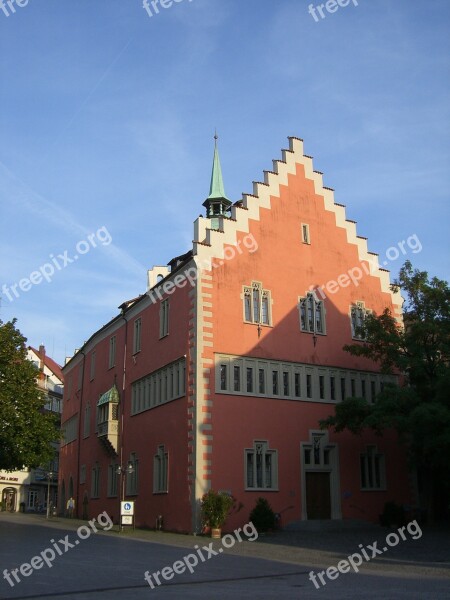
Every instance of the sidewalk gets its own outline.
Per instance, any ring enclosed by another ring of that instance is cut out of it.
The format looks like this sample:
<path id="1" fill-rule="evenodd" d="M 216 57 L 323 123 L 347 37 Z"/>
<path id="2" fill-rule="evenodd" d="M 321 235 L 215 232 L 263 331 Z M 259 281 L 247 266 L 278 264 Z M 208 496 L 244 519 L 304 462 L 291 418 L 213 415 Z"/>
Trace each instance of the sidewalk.
<path id="1" fill-rule="evenodd" d="M 415 540 L 405 531 L 406 540 L 402 540 L 394 547 L 386 547 L 385 537 L 390 533 L 395 533 L 397 529 L 388 529 L 369 525 L 354 529 L 307 531 L 283 531 L 259 536 L 258 541 L 237 543 L 232 548 L 225 550 L 227 554 L 257 558 L 310 567 L 316 570 L 333 566 L 353 553 L 361 552 L 361 544 L 372 556 L 366 545 L 376 543 L 380 549 L 386 548 L 386 552 L 361 565 L 360 570 L 366 572 L 389 574 L 410 578 L 419 577 L 441 577 L 450 579 L 450 527 L 426 527 L 422 529 L 422 536 Z M 101 531 L 99 535 L 111 535 L 139 542 L 160 544 L 191 549 L 197 544 L 207 545 L 212 541 L 207 537 L 138 529 L 127 529 L 120 533 L 116 525 L 108 532 Z M 41 515 L 0 512 L 0 527 L 7 527 L 8 522 L 28 526 L 41 526 L 69 531 L 75 530 L 86 521 L 56 517 L 48 519 Z"/>

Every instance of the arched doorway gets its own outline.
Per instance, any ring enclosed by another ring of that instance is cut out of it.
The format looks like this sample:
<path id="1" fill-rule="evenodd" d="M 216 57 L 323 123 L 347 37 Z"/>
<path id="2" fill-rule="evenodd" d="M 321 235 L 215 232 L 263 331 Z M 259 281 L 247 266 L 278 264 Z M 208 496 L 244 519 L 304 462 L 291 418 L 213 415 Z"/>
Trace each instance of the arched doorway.
<path id="1" fill-rule="evenodd" d="M 10 487 L 3 489 L 2 494 L 2 505 L 5 511 L 14 512 L 16 511 L 17 491 L 15 488 Z"/>

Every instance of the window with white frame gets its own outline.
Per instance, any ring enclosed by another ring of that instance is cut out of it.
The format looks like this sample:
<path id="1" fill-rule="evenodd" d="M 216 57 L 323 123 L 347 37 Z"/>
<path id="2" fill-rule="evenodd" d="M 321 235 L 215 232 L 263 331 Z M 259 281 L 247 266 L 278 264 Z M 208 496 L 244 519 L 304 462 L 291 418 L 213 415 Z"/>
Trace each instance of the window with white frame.
<path id="1" fill-rule="evenodd" d="M 372 311 L 365 308 L 364 302 L 356 302 L 356 304 L 350 306 L 350 315 L 352 336 L 354 339 L 363 340 L 365 339 L 364 329 L 364 322 L 366 318 Z"/>
<path id="2" fill-rule="evenodd" d="M 300 327 L 301 331 L 311 333 L 326 334 L 324 301 L 318 299 L 316 294 L 311 292 L 304 297 L 299 297 Z"/>
<path id="3" fill-rule="evenodd" d="M 108 497 L 116 497 L 118 494 L 118 484 L 119 476 L 118 469 L 119 465 L 116 463 L 110 463 L 108 466 L 108 476 L 107 493 Z"/>
<path id="4" fill-rule="evenodd" d="M 259 282 L 252 281 L 251 286 L 244 286 L 243 290 L 244 312 L 244 321 L 248 323 L 254 323 L 264 325 L 271 325 L 271 307 L 270 292 L 262 288 L 262 284 Z"/>
<path id="5" fill-rule="evenodd" d="M 133 333 L 133 354 L 140 352 L 141 348 L 141 318 L 137 318 L 134 322 Z"/>
<path id="6" fill-rule="evenodd" d="M 247 490 L 278 490 L 278 455 L 277 450 L 269 449 L 267 441 L 254 441 L 253 448 L 245 449 L 245 481 Z"/>
<path id="7" fill-rule="evenodd" d="M 330 466 L 332 448 L 327 443 L 327 438 L 326 434 L 319 432 L 312 432 L 311 440 L 312 444 L 302 444 L 303 460 L 305 467 L 311 469 L 326 468 Z"/>
<path id="8" fill-rule="evenodd" d="M 138 461 L 136 453 L 131 453 L 130 458 L 128 462 L 129 470 L 132 472 L 125 471 L 124 475 L 126 478 L 126 495 L 138 495 Z"/>
<path id="9" fill-rule="evenodd" d="M 366 394 L 368 400 L 372 400 L 374 392 L 379 390 L 382 383 L 396 385 L 398 377 L 394 376 L 365 372 L 339 370 L 306 364 L 262 359 L 252 357 L 217 354 L 215 366 L 215 389 L 217 393 L 246 396 L 327 402 L 335 402 L 354 396 Z M 145 397 L 144 393 L 138 386 L 139 382 L 133 382 L 132 387 L 132 415 L 139 411 L 136 403 L 138 396 Z M 146 406 L 141 405 L 140 410 L 146 410 Z"/>
<path id="10" fill-rule="evenodd" d="M 312 243 L 310 241 L 310 236 L 309 225 L 302 222 L 301 227 L 301 231 L 302 243 L 310 245 L 308 244 Z"/>
<path id="11" fill-rule="evenodd" d="M 166 299 L 161 301 L 160 306 L 160 333 L 159 337 L 161 338 L 167 336 L 169 332 L 169 301 L 170 300 Z"/>
<path id="12" fill-rule="evenodd" d="M 112 336 L 109 341 L 109 368 L 113 368 L 115 366 L 116 356 L 116 336 Z"/>
<path id="13" fill-rule="evenodd" d="M 361 485 L 361 490 L 381 490 L 385 488 L 385 462 L 384 455 L 378 452 L 376 446 L 367 446 L 365 453 L 360 455 L 360 463 Z"/>
<path id="14" fill-rule="evenodd" d="M 35 510 L 37 508 L 38 502 L 38 491 L 36 490 L 29 490 L 27 500 L 28 500 L 27 505 L 27 509 Z"/>
<path id="15" fill-rule="evenodd" d="M 153 493 L 166 493 L 168 490 L 168 453 L 165 449 L 164 445 L 159 445 L 157 452 L 154 456 L 153 465 Z"/>

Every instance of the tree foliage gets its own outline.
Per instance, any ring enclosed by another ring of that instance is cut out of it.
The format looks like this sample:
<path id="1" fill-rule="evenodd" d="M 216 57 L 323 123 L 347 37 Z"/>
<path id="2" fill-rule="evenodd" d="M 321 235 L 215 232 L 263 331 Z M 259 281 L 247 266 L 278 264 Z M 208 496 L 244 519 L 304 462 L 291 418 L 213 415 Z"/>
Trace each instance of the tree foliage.
<path id="1" fill-rule="evenodd" d="M 0 322 L 0 469 L 9 471 L 36 467 L 47 464 L 53 457 L 54 453 L 51 443 L 60 438 L 54 416 L 43 412 L 46 396 L 36 387 L 39 371 L 35 365 L 26 358 L 26 340 L 16 327 L 16 319 L 6 323 Z"/>
<path id="2" fill-rule="evenodd" d="M 335 406 L 335 414 L 320 422 L 322 428 L 332 428 L 337 432 L 347 429 L 357 434 L 369 427 L 380 435 L 387 428 L 395 428 L 407 444 L 413 464 L 424 469 L 445 473 L 450 477 L 450 349 L 450 291 L 447 283 L 435 277 L 430 280 L 427 272 L 413 269 L 408 260 L 401 269 L 398 278 L 393 285 L 394 290 L 400 289 L 406 297 L 404 307 L 404 327 L 400 326 L 388 308 L 380 315 L 368 315 L 360 332 L 365 341 L 343 347 L 351 354 L 371 359 L 378 363 L 383 373 L 399 373 L 403 376 L 401 386 L 386 386 L 373 405 L 360 398 L 350 398 Z"/>

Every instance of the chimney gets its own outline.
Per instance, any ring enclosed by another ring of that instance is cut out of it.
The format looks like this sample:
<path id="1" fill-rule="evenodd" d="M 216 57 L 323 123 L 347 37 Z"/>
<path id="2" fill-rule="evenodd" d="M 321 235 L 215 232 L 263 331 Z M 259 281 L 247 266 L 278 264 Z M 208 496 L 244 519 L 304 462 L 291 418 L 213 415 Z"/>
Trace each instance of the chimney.
<path id="1" fill-rule="evenodd" d="M 39 368 L 41 371 L 42 372 L 44 371 L 45 359 L 45 353 L 46 355 L 45 348 L 45 347 L 42 343 L 39 347 L 39 357 L 40 361 L 39 364 Z"/>

